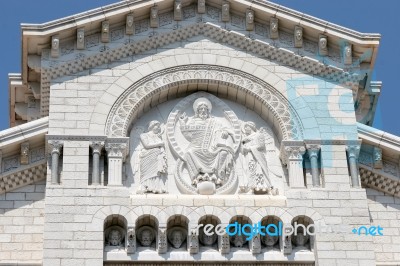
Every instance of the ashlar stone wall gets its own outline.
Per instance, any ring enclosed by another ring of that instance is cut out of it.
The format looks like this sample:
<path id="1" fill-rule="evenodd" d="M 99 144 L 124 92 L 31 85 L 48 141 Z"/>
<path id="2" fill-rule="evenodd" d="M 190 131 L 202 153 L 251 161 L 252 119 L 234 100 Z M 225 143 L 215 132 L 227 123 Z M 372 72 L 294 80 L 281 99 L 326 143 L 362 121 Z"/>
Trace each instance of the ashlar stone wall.
<path id="1" fill-rule="evenodd" d="M 45 181 L 41 181 L 20 188 L 0 195 L 0 265 L 11 265 L 20 263 L 41 264 L 43 256 L 43 228 L 45 221 L 44 211 L 45 205 Z"/>

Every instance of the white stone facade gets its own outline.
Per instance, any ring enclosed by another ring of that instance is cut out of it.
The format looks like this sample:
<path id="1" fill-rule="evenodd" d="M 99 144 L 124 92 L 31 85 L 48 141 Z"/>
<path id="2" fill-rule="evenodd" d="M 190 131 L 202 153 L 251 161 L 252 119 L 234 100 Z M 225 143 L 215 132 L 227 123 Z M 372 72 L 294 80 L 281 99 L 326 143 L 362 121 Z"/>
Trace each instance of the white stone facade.
<path id="1" fill-rule="evenodd" d="M 1 165 L 0 188 L 0 265 L 154 265 L 191 265 L 202 262 L 212 265 L 255 265 L 260 262 L 269 265 L 396 265 L 400 260 L 399 162 L 400 138 L 371 128 L 381 83 L 371 81 L 369 75 L 380 39 L 378 35 L 357 33 L 262 1 L 163 1 L 157 4 L 126 1 L 66 19 L 64 28 L 53 23 L 24 26 L 23 74 L 10 77 L 10 90 L 18 96 L 12 99 L 11 128 L 0 134 Z M 333 230 L 303 237 L 264 238 L 259 234 L 248 241 L 225 234 L 209 237 L 196 229 L 199 224 L 228 225 L 236 222 L 242 224 L 312 224 Z M 384 236 L 358 235 L 352 228 L 382 226 Z"/>

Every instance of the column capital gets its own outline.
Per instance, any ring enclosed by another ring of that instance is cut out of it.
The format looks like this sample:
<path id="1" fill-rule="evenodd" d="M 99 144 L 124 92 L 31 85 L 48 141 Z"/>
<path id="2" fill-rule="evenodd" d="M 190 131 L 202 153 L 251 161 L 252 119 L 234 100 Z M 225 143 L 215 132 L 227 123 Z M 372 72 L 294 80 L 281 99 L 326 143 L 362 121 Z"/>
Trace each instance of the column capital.
<path id="1" fill-rule="evenodd" d="M 281 152 L 283 160 L 287 165 L 288 161 L 295 160 L 302 160 L 302 156 L 305 152 L 306 150 L 303 141 L 283 141 L 282 143 Z"/>
<path id="2" fill-rule="evenodd" d="M 129 138 L 125 137 L 126 138 L 108 138 L 105 143 L 105 148 L 109 157 L 113 157 L 122 158 L 124 161 L 129 151 Z"/>
<path id="3" fill-rule="evenodd" d="M 359 155 L 361 146 L 361 141 L 352 141 L 348 143 L 347 142 L 346 150 L 348 154 L 348 157 L 351 158 L 353 157 L 357 159 Z"/>
<path id="4" fill-rule="evenodd" d="M 306 148 L 309 156 L 311 159 L 311 157 L 315 157 L 318 158 L 318 154 L 321 148 L 321 145 L 319 144 L 306 144 Z"/>
<path id="5" fill-rule="evenodd" d="M 60 154 L 63 146 L 63 141 L 59 140 L 49 140 L 48 143 L 48 152 L 51 154 L 56 153 Z"/>
<path id="6" fill-rule="evenodd" d="M 103 141 L 91 141 L 90 144 L 89 144 L 92 149 L 94 155 L 95 152 L 96 153 L 100 154 L 105 144 L 105 142 Z"/>

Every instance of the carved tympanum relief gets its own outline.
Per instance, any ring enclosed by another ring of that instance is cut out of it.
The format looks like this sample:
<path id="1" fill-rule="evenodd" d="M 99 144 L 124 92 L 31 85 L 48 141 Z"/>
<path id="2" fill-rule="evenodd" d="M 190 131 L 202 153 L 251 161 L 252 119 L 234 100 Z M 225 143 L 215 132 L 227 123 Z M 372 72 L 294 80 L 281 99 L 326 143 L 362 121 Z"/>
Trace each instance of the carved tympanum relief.
<path id="1" fill-rule="evenodd" d="M 173 100 L 158 106 L 138 120 L 133 127 L 130 134 L 131 156 L 128 175 L 134 190 L 139 193 L 168 193 L 199 194 L 204 195 L 246 193 L 277 195 L 279 190 L 283 192 L 282 167 L 272 131 L 262 119 L 253 112 L 241 105 L 220 99 L 213 95 L 205 92 L 198 92 L 181 99 Z"/>

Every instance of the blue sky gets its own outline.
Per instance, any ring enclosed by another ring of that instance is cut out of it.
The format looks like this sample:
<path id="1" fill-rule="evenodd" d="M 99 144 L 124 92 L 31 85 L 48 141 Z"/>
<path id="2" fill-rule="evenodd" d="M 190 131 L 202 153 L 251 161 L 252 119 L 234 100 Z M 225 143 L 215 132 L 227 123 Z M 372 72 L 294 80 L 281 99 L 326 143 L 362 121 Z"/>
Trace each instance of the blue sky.
<path id="1" fill-rule="evenodd" d="M 400 123 L 397 119 L 400 111 L 396 108 L 400 102 L 400 85 L 397 79 L 400 75 L 400 32 L 400 19 L 398 13 L 400 6 L 400 1 L 396 0 L 377 1 L 373 0 L 277 0 L 273 2 L 308 14 L 361 32 L 370 32 L 383 34 L 375 67 L 374 80 L 384 81 L 374 126 L 378 128 L 400 136 Z M 8 73 L 20 73 L 21 51 L 20 42 L 21 38 L 20 23 L 42 23 L 116 2 L 116 0 L 86 0 L 82 1 L 68 0 L 17 0 L 15 1 L 5 1 L 1 4 L 0 15 L 0 20 L 2 32 L 2 37 L 0 53 L 0 130 L 4 129 L 9 127 L 8 90 Z"/>

